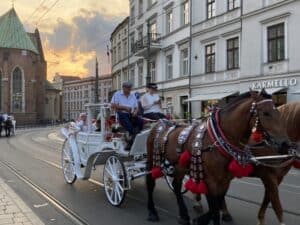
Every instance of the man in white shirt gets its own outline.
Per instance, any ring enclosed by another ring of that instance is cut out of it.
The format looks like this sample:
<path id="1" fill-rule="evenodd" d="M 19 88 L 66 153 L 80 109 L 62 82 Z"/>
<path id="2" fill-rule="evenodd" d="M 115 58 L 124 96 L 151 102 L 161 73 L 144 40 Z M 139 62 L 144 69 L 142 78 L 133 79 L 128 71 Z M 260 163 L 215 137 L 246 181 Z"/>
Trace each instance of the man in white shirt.
<path id="1" fill-rule="evenodd" d="M 164 114 L 162 114 L 161 103 L 160 97 L 157 93 L 157 85 L 154 83 L 148 83 L 147 86 L 148 91 L 142 96 L 141 100 L 141 104 L 144 110 L 144 117 L 149 118 L 147 119 L 157 120 L 161 119 L 166 118 Z"/>
<path id="2" fill-rule="evenodd" d="M 143 127 L 143 121 L 138 116 L 138 105 L 137 100 L 135 96 L 131 91 L 132 85 L 130 82 L 124 82 L 122 85 L 122 90 L 116 92 L 113 96 L 111 102 L 111 106 L 116 110 L 120 124 L 129 132 L 132 137 L 133 140 L 135 136 L 135 135 L 141 131 Z"/>

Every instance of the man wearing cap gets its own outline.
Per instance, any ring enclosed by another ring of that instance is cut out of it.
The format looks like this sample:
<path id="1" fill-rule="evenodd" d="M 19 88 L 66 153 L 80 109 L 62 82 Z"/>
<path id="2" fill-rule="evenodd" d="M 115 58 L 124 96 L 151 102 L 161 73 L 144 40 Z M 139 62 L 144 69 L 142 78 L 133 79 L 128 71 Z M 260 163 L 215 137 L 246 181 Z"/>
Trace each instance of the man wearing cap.
<path id="1" fill-rule="evenodd" d="M 147 86 L 148 91 L 144 94 L 141 100 L 141 103 L 144 110 L 144 117 L 149 118 L 147 119 L 158 120 L 164 118 L 166 118 L 164 114 L 162 114 L 161 103 L 160 97 L 157 93 L 157 85 L 154 83 L 148 83 Z"/>
<path id="2" fill-rule="evenodd" d="M 129 132 L 131 136 L 133 141 L 136 134 L 142 130 L 143 126 L 143 122 L 138 116 L 138 103 L 136 97 L 133 93 L 131 93 L 132 84 L 129 82 L 124 82 L 122 85 L 122 90 L 116 92 L 113 96 L 111 102 L 111 106 L 116 110 L 120 124 Z"/>
<path id="3" fill-rule="evenodd" d="M 87 132 L 88 130 L 87 118 L 87 114 L 85 113 L 80 113 L 79 118 L 76 123 L 76 124 L 80 129 L 82 131 Z"/>

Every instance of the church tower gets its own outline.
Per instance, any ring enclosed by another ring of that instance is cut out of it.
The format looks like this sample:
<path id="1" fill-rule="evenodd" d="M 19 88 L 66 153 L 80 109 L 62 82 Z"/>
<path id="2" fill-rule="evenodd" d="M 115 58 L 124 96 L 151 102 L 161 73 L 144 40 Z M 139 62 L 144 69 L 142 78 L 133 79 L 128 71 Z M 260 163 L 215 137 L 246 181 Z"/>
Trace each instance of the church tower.
<path id="1" fill-rule="evenodd" d="M 34 123 L 38 122 L 44 118 L 45 96 L 45 89 L 47 64 L 44 57 L 39 31 L 36 29 L 34 33 L 27 33 L 18 17 L 14 8 L 13 8 L 0 17 L 0 112 L 6 112 L 13 115 L 19 124 Z"/>

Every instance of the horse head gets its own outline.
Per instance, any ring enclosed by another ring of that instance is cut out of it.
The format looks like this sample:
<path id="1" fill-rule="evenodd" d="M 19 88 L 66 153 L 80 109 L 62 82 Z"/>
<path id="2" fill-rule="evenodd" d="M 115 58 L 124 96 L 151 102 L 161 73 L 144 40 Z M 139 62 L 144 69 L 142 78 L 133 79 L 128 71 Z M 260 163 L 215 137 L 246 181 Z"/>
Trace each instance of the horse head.
<path id="1" fill-rule="evenodd" d="M 262 144 L 267 145 L 272 148 L 277 150 L 281 154 L 285 154 L 288 150 L 290 146 L 290 141 L 286 132 L 285 123 L 280 118 L 280 114 L 275 106 L 271 96 L 266 93 L 264 89 L 261 92 L 253 91 L 252 90 L 240 96 L 226 107 L 224 108 L 223 113 L 224 129 L 225 131 L 227 126 L 228 135 L 232 137 L 232 140 L 249 143 L 248 139 L 253 139 L 255 145 Z"/>

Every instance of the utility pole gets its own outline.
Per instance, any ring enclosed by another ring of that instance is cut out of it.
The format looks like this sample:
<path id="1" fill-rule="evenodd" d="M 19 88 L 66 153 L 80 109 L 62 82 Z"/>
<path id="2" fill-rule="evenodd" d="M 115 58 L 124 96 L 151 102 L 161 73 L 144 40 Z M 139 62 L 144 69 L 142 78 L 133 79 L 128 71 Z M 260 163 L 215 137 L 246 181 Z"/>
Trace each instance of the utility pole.
<path id="1" fill-rule="evenodd" d="M 98 69 L 98 61 L 96 56 L 96 73 L 95 77 L 96 75 L 95 84 L 95 98 L 94 102 L 97 103 L 99 102 L 99 98 L 98 87 L 99 78 Z"/>
<path id="2" fill-rule="evenodd" d="M 151 39 L 150 26 L 150 22 L 148 19 L 147 24 L 147 70 L 146 81 L 146 85 L 151 82 L 150 67 L 151 62 L 150 61 L 151 53 L 150 49 L 151 43 Z"/>

